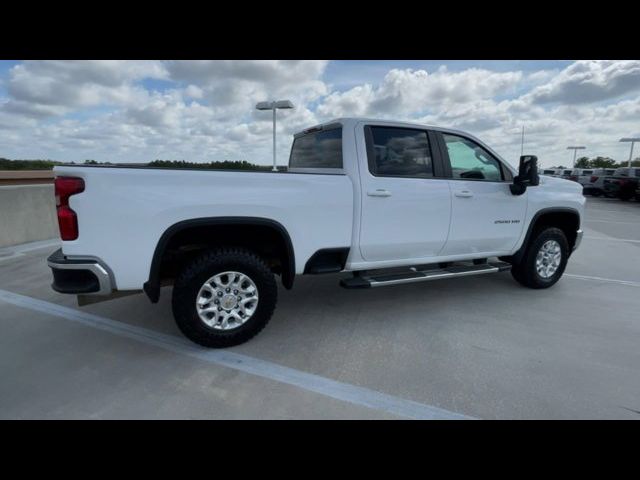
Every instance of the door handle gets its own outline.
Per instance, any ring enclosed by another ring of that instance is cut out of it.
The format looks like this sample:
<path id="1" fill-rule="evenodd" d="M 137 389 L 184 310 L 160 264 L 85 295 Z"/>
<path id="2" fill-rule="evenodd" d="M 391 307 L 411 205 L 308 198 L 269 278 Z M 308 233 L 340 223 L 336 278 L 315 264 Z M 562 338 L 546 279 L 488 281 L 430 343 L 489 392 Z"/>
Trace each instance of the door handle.
<path id="1" fill-rule="evenodd" d="M 456 197 L 467 198 L 473 197 L 473 192 L 472 192 L 469 190 L 460 190 L 462 191 L 457 191 L 454 193 Z"/>
<path id="2" fill-rule="evenodd" d="M 389 197 L 392 195 L 390 191 L 385 189 L 377 189 L 374 191 L 368 191 L 367 194 L 368 196 L 379 197 Z"/>

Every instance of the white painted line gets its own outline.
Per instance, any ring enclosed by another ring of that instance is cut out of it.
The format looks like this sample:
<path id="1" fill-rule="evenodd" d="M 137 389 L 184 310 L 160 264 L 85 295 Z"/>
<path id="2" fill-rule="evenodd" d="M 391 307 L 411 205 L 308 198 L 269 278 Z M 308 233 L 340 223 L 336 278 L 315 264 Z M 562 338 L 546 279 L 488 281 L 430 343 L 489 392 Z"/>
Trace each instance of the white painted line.
<path id="1" fill-rule="evenodd" d="M 49 239 L 40 241 L 32 242 L 27 243 L 10 247 L 13 250 L 19 253 L 23 253 L 44 248 L 60 246 L 62 242 L 59 238 Z"/>
<path id="2" fill-rule="evenodd" d="M 631 209 L 628 209 L 625 213 L 620 210 L 599 209 L 595 208 L 590 208 L 592 209 L 587 208 L 587 211 L 590 212 L 606 212 L 617 213 L 621 213 L 627 216 L 629 211 L 630 213 Z"/>
<path id="3" fill-rule="evenodd" d="M 640 287 L 640 282 L 622 280 L 605 278 L 593 276 L 589 276 L 572 274 L 564 273 L 564 276 L 576 279 L 584 280 L 601 282 L 618 284 L 623 285 L 636 287 Z"/>
<path id="4" fill-rule="evenodd" d="M 629 242 L 634 243 L 640 243 L 640 240 L 630 239 L 611 238 L 601 237 L 584 236 L 584 239 L 594 240 L 609 241 Z"/>
<path id="5" fill-rule="evenodd" d="M 606 223 L 623 224 L 640 225 L 640 218 L 638 222 L 634 222 L 614 221 L 607 220 L 595 219 L 588 218 L 585 220 L 588 224 L 589 222 Z"/>
<path id="6" fill-rule="evenodd" d="M 0 300 L 19 307 L 66 319 L 91 327 L 132 339 L 176 353 L 192 357 L 211 363 L 294 386 L 339 400 L 404 417 L 416 419 L 449 420 L 474 419 L 474 418 L 436 407 L 378 392 L 373 390 L 337 381 L 226 350 L 214 350 L 198 347 L 186 339 L 127 324 L 103 317 L 0 289 Z"/>
<path id="7" fill-rule="evenodd" d="M 1 248 L 0 249 L 0 261 L 18 257 L 23 255 L 24 253 L 45 248 L 54 248 L 61 245 L 61 240 L 57 238 L 40 241 L 32 242 Z"/>

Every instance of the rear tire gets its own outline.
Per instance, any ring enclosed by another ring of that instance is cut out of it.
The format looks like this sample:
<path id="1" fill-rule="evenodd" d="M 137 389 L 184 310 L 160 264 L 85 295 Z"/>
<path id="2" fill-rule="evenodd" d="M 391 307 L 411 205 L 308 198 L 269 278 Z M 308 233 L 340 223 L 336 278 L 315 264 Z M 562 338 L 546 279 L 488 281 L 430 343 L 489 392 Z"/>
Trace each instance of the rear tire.
<path id="1" fill-rule="evenodd" d="M 172 309 L 177 325 L 184 335 L 192 341 L 205 347 L 222 348 L 241 344 L 249 340 L 262 330 L 271 318 L 277 302 L 277 286 L 274 275 L 264 261 L 251 251 L 239 248 L 220 248 L 205 253 L 185 265 L 175 281 L 172 299 Z"/>
<path id="2" fill-rule="evenodd" d="M 549 288 L 560 279 L 566 267 L 569 254 L 569 244 L 563 231 L 554 227 L 549 227 L 538 231 L 538 232 L 529 244 L 520 262 L 513 265 L 511 271 L 513 278 L 524 286 L 535 289 Z"/>

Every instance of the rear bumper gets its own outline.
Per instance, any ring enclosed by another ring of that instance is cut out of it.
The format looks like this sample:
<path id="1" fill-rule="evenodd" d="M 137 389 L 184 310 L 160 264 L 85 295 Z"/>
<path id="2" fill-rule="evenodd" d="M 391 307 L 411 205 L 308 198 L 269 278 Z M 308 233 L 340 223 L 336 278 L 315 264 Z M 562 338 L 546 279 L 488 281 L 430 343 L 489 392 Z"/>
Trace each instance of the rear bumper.
<path id="1" fill-rule="evenodd" d="M 581 243 L 583 236 L 583 230 L 579 229 L 576 233 L 576 239 L 573 247 L 573 251 L 577 250 Z"/>
<path id="2" fill-rule="evenodd" d="M 71 294 L 94 295 L 110 295 L 114 289 L 111 275 L 107 267 L 99 260 L 95 258 L 71 257 L 66 256 L 62 253 L 62 249 L 59 249 L 47 258 L 48 266 L 52 269 L 53 279 L 52 288 L 59 293 Z"/>

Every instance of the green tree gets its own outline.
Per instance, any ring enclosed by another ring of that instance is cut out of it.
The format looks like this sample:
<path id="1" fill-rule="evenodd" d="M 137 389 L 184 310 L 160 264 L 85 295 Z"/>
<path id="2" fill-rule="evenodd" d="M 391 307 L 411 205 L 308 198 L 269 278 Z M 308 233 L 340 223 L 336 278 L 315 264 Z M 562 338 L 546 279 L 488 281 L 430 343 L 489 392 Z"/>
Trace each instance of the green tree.
<path id="1" fill-rule="evenodd" d="M 589 161 L 589 167 L 594 168 L 614 168 L 617 166 L 615 160 L 608 157 L 603 157 L 599 156 Z"/>
<path id="2" fill-rule="evenodd" d="M 576 161 L 575 166 L 577 168 L 587 168 L 591 166 L 590 163 L 590 159 L 587 157 L 581 157 Z"/>
<path id="3" fill-rule="evenodd" d="M 55 165 L 59 165 L 62 163 L 48 160 L 12 160 L 4 158 L 0 158 L 0 170 L 51 170 Z"/>

